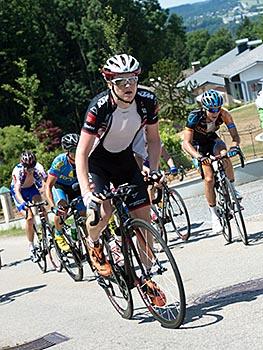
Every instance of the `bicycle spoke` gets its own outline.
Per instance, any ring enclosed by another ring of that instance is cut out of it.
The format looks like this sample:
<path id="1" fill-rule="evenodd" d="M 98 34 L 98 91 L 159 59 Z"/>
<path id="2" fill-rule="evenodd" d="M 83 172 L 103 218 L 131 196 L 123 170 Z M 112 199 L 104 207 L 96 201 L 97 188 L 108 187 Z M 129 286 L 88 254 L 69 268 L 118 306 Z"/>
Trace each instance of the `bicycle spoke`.
<path id="1" fill-rule="evenodd" d="M 234 222 L 238 233 L 244 245 L 248 245 L 248 239 L 247 232 L 244 219 L 243 217 L 242 210 L 243 210 L 238 199 L 237 200 L 236 195 L 233 187 L 231 183 L 228 179 L 226 179 L 231 194 L 232 206 L 232 210 L 231 212 L 234 218 L 233 222 Z"/>
<path id="2" fill-rule="evenodd" d="M 176 328 L 180 326 L 183 321 L 185 312 L 185 296 L 181 277 L 173 257 L 169 249 L 158 233 L 148 224 L 138 219 L 133 219 L 130 229 L 136 235 L 133 239 L 134 244 L 131 250 L 132 252 L 131 260 L 135 271 L 137 280 L 140 281 L 137 285 L 139 292 L 152 315 L 164 326 L 172 328 Z M 162 247 L 162 251 L 158 252 L 151 248 L 153 243 L 153 238 Z"/>

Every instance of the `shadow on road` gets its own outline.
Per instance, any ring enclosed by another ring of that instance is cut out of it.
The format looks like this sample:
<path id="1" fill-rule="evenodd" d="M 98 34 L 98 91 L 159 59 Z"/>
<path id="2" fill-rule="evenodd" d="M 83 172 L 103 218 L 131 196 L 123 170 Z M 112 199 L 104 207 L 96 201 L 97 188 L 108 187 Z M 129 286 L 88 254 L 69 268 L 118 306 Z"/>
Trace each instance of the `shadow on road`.
<path id="1" fill-rule="evenodd" d="M 190 304 L 187 308 L 186 317 L 184 324 L 180 328 L 189 329 L 200 328 L 209 326 L 216 323 L 220 321 L 224 318 L 220 312 L 225 306 L 231 305 L 235 303 L 246 302 L 250 302 L 257 299 L 258 296 L 263 294 L 263 278 L 258 278 L 260 279 L 251 280 L 237 284 L 209 293 L 198 298 L 194 300 Z M 212 316 L 213 320 L 208 321 Z M 194 324 L 187 326 L 188 323 Z"/>
<path id="2" fill-rule="evenodd" d="M 44 285 L 40 285 L 32 287 L 28 287 L 26 288 L 20 289 L 4 294 L 0 295 L 0 306 L 14 301 L 18 298 L 25 295 L 36 291 L 42 288 L 46 287 L 45 283 Z"/>
<path id="3" fill-rule="evenodd" d="M 171 235 L 176 233 L 168 232 L 168 237 L 169 241 L 168 244 L 170 249 L 172 249 L 179 244 L 183 245 L 180 247 L 181 249 L 184 244 L 188 244 L 196 242 L 200 240 L 206 239 L 210 239 L 220 235 L 221 234 L 213 234 L 211 228 L 207 227 L 201 228 L 200 227 L 205 223 L 203 222 L 199 223 L 195 223 L 191 224 L 191 235 L 188 241 L 186 242 L 182 241 L 178 236 L 171 238 Z"/>
<path id="4" fill-rule="evenodd" d="M 260 231 L 252 234 L 248 234 L 249 244 L 250 245 L 252 246 L 255 245 L 263 244 L 263 231 Z"/>
<path id="5" fill-rule="evenodd" d="M 2 265 L 2 267 L 11 267 L 16 266 L 20 264 L 31 260 L 30 259 L 29 257 L 27 258 L 18 260 L 5 264 Z"/>

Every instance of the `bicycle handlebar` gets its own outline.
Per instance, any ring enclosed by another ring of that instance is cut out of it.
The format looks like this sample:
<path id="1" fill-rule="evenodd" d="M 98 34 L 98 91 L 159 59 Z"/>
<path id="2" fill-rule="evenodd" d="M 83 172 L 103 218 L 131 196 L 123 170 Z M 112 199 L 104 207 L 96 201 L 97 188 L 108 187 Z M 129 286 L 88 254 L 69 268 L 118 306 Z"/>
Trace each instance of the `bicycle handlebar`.
<path id="1" fill-rule="evenodd" d="M 219 160 L 226 158 L 231 158 L 231 157 L 228 152 L 224 155 L 216 155 L 218 156 L 209 155 L 208 157 L 212 163 Z M 244 160 L 245 158 L 242 151 L 240 151 L 242 150 L 238 151 L 236 155 L 238 155 L 240 160 L 241 166 L 243 169 L 245 165 Z M 199 165 L 200 173 L 203 180 L 204 178 L 204 173 L 202 165 L 200 160 L 198 161 Z"/>
<path id="2" fill-rule="evenodd" d="M 104 200 L 116 198 L 120 198 L 120 199 L 124 200 L 132 194 L 134 193 L 133 190 L 139 186 L 135 185 L 130 185 L 126 184 L 121 185 L 116 189 L 110 191 L 103 194 L 105 198 Z M 89 224 L 92 226 L 96 226 L 99 222 L 101 217 L 100 212 L 100 208 L 101 204 L 97 202 L 91 200 L 90 205 L 90 210 L 91 208 L 94 212 L 94 216 L 95 214 L 94 220 Z"/>
<path id="3" fill-rule="evenodd" d="M 26 205 L 26 207 L 30 208 L 35 207 L 39 207 L 44 205 L 44 206 L 48 205 L 48 203 L 45 199 L 44 201 L 34 203 L 28 202 Z"/>

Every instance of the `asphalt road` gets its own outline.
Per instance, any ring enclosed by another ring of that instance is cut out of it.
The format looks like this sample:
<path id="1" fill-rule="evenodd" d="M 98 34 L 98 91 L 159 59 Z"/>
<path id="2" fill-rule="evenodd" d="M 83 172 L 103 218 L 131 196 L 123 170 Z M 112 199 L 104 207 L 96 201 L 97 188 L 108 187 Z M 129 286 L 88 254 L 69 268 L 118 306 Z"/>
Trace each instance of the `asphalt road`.
<path id="1" fill-rule="evenodd" d="M 170 246 L 178 264 L 184 283 L 187 300 L 187 312 L 184 324 L 177 330 L 165 329 L 155 320 L 146 316 L 144 305 L 134 289 L 135 312 L 132 320 L 123 320 L 113 308 L 102 290 L 92 278 L 89 268 L 85 266 L 85 281 L 75 283 L 65 272 L 59 273 L 52 271 L 42 274 L 36 265 L 30 262 L 27 256 L 27 245 L 24 237 L 10 238 L 0 238 L 0 247 L 4 249 L 1 254 L 4 265 L 0 271 L 0 348 L 24 343 L 44 336 L 49 333 L 58 332 L 70 339 L 51 348 L 64 350 L 75 349 L 170 349 L 231 349 L 263 349 L 263 324 L 262 320 L 263 308 L 263 180 L 240 186 L 244 199 L 245 215 L 251 245 L 245 247 L 235 236 L 233 244 L 227 245 L 221 235 L 214 236 L 211 231 L 210 217 L 203 195 L 186 201 L 190 213 L 193 230 L 192 238 L 185 244 L 171 236 Z"/>

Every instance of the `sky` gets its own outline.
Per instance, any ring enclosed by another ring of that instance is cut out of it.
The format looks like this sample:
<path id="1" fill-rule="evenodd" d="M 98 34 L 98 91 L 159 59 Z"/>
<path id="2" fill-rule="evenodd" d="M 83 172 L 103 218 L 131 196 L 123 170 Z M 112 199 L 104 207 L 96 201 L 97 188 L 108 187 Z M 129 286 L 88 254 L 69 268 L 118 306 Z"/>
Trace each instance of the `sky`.
<path id="1" fill-rule="evenodd" d="M 204 1 L 206 0 L 159 0 L 159 2 L 162 8 L 168 8 L 185 4 L 194 3 Z"/>

